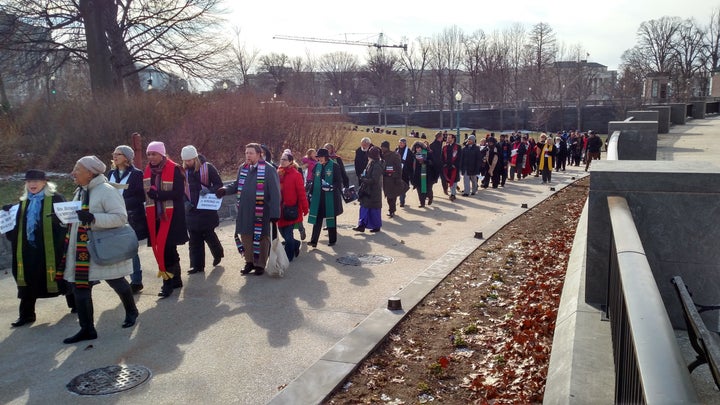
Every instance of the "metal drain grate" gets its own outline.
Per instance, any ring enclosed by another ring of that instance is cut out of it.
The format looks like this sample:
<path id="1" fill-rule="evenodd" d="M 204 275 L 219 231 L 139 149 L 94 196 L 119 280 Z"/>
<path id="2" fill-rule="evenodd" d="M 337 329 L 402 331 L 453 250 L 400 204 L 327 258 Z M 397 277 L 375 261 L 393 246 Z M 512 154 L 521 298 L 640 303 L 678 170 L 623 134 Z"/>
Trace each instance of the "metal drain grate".
<path id="1" fill-rule="evenodd" d="M 385 264 L 393 262 L 393 258 L 385 256 L 380 255 L 366 254 L 361 254 L 359 255 L 353 255 L 343 256 L 336 259 L 337 262 L 346 265 L 358 266 L 367 265 L 378 265 Z"/>
<path id="2" fill-rule="evenodd" d="M 67 385 L 68 390 L 80 395 L 107 395 L 129 390 L 147 381 L 151 376 L 150 370 L 142 366 L 130 365 L 119 366 L 115 365 L 92 370 L 73 378 Z"/>

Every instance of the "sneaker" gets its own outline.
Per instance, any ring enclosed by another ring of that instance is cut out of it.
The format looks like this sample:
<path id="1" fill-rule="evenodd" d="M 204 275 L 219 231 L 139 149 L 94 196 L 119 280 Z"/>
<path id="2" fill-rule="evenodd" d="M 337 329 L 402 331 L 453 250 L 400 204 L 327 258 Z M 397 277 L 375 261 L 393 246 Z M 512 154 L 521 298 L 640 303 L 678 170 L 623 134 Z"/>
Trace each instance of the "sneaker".
<path id="1" fill-rule="evenodd" d="M 462 196 L 467 197 L 470 195 L 466 193 L 463 193 Z"/>
<path id="2" fill-rule="evenodd" d="M 193 268 L 187 272 L 190 274 L 203 273 L 204 271 L 204 269 L 199 269 L 201 268 L 195 269 L 197 268 Z"/>
<path id="3" fill-rule="evenodd" d="M 456 196 L 454 195 L 450 195 L 449 199 L 451 200 L 449 201 L 454 201 L 456 200 Z"/>

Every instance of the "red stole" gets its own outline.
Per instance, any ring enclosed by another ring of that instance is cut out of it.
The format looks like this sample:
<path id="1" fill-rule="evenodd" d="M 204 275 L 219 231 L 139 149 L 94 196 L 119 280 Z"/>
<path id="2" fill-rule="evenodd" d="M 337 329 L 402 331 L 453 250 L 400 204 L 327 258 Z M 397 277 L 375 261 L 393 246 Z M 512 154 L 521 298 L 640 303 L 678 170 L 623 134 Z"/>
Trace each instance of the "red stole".
<path id="1" fill-rule="evenodd" d="M 174 209 L 172 200 L 158 201 L 146 196 L 146 215 L 149 231 L 149 236 L 152 249 L 159 267 L 159 271 L 158 276 L 166 280 L 172 278 L 172 274 L 166 272 L 164 252 L 168 237 Z M 166 191 L 172 191 L 176 164 L 171 160 L 167 158 L 161 174 L 161 190 Z M 145 192 L 147 193 L 152 185 L 151 181 L 152 175 L 149 164 L 144 170 L 143 181 Z M 161 213 L 159 219 L 160 225 L 157 227 L 158 215 L 156 204 L 161 204 Z"/>

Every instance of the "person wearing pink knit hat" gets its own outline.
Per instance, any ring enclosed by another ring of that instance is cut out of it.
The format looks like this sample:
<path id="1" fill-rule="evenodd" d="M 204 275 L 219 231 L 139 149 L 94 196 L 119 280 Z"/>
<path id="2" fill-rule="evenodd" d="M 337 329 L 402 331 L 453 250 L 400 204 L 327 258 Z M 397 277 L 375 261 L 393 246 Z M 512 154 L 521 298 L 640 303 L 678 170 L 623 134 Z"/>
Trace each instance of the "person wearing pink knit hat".
<path id="1" fill-rule="evenodd" d="M 165 144 L 155 141 L 149 143 L 146 152 L 148 163 L 143 174 L 143 187 L 146 194 L 145 210 L 149 231 L 149 244 L 152 248 L 159 268 L 159 275 L 163 280 L 162 288 L 158 296 L 165 298 L 170 296 L 175 288 L 182 288 L 180 261 L 177 246 L 189 241 L 184 208 L 185 184 L 183 169 L 177 164 L 166 156 Z"/>

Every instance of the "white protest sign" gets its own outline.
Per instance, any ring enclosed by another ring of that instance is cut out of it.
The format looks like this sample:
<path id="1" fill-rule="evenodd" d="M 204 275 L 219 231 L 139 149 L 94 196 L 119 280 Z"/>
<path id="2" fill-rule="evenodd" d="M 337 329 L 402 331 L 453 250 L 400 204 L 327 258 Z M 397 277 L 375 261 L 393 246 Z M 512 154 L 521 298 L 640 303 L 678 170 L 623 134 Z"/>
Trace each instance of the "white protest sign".
<path id="1" fill-rule="evenodd" d="M 17 205 L 13 205 L 9 211 L 0 210 L 0 233 L 4 234 L 14 229 L 16 225 L 16 218 L 17 212 L 19 208 L 19 204 L 15 204 Z"/>
<path id="2" fill-rule="evenodd" d="M 72 201 L 68 202 L 53 203 L 55 213 L 60 221 L 64 224 L 74 223 L 79 222 L 78 217 L 76 211 L 81 209 L 81 201 Z"/>
<path id="3" fill-rule="evenodd" d="M 218 198 L 212 193 L 208 193 L 199 197 L 198 203 L 196 209 L 213 210 L 219 210 L 221 206 L 222 202 L 222 198 Z"/>

